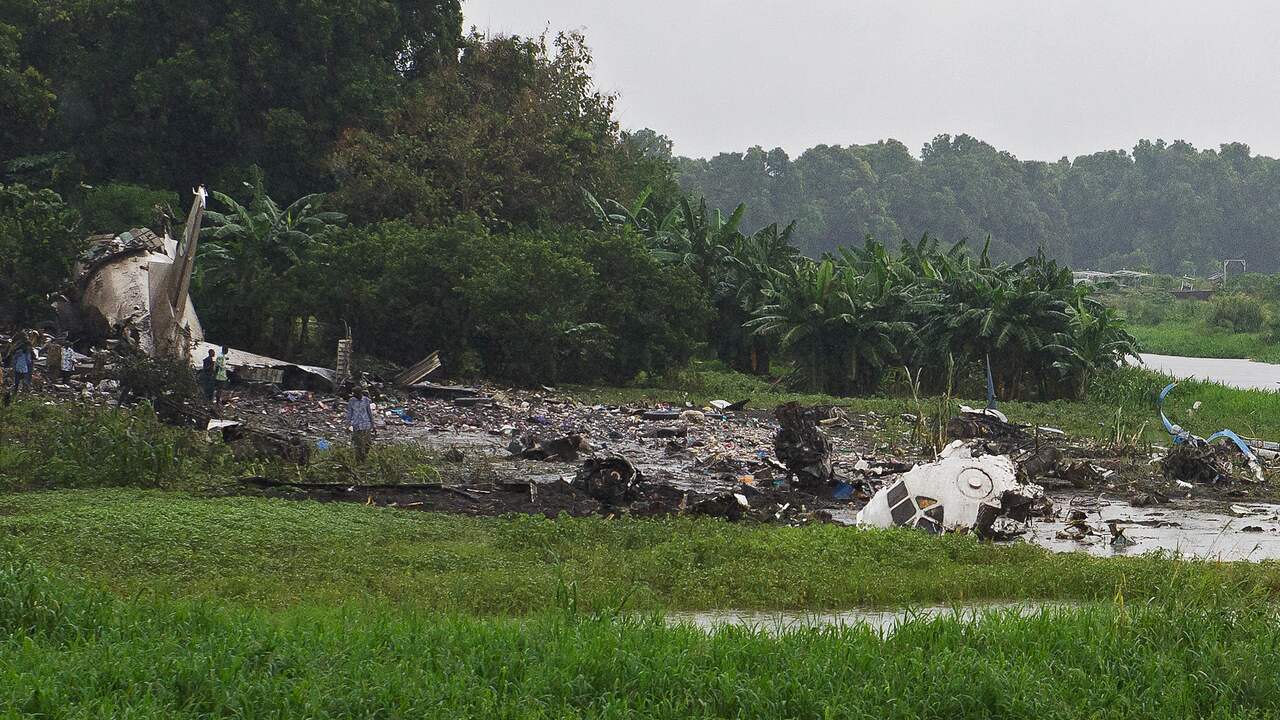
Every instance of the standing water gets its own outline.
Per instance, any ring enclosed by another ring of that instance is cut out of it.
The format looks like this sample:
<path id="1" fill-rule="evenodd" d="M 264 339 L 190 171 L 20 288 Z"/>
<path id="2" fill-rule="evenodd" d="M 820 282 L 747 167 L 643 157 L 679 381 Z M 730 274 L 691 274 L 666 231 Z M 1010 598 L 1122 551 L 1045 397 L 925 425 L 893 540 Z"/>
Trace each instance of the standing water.
<path id="1" fill-rule="evenodd" d="M 1200 358 L 1151 354 L 1143 353 L 1140 357 L 1145 367 L 1181 379 L 1193 379 L 1210 381 L 1235 388 L 1280 391 L 1280 365 L 1256 362 L 1245 359 Z"/>

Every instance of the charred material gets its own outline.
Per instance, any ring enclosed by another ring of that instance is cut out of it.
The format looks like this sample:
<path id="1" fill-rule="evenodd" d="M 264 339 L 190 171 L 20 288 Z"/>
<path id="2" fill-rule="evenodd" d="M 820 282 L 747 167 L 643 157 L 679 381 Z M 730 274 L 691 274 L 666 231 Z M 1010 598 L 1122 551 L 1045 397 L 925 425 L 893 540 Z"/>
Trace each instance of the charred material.
<path id="1" fill-rule="evenodd" d="M 550 440 L 542 441 L 530 436 L 521 441 L 515 441 L 509 449 L 516 455 L 523 459 L 536 460 L 559 460 L 571 462 L 577 460 L 581 454 L 591 452 L 592 448 L 581 435 L 571 434 Z"/>
<path id="2" fill-rule="evenodd" d="M 574 479 L 573 484 L 588 495 L 606 506 L 615 507 L 629 503 L 637 499 L 639 487 L 643 479 L 641 473 L 624 457 L 617 455 L 610 455 L 601 457 L 590 458 L 585 462 Z"/>
<path id="3" fill-rule="evenodd" d="M 1233 481 L 1232 464 L 1232 456 L 1237 454 L 1227 446 L 1188 443 L 1174 445 L 1162 461 L 1162 470 L 1165 478 L 1172 481 L 1180 481 L 1198 484 L 1214 484 L 1229 483 Z"/>
<path id="4" fill-rule="evenodd" d="M 946 430 L 949 437 L 958 440 L 971 440 L 978 439 L 987 441 L 1019 443 L 1028 439 L 1026 427 L 1011 423 L 991 412 L 975 411 L 960 413 L 948 421 Z"/>
<path id="5" fill-rule="evenodd" d="M 783 462 L 789 471 L 795 474 L 801 487 L 815 488 L 831 484 L 835 479 L 832 456 L 833 448 L 830 440 L 818 427 L 818 423 L 827 417 L 819 408 L 807 408 L 792 402 L 775 408 L 775 416 L 781 426 L 774 439 L 774 447 L 777 458 Z"/>

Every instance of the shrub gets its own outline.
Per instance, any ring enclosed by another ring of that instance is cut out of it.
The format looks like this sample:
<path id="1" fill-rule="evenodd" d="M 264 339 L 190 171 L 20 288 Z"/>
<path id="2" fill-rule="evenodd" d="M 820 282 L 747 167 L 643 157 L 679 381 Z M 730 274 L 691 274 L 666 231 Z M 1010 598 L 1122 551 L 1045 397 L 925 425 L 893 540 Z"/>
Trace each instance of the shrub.
<path id="1" fill-rule="evenodd" d="M 79 215 L 66 205 L 58 194 L 50 190 L 32 190 L 23 185 L 0 185 L 0 323 L 26 324 L 49 314 L 49 296 L 63 287 L 70 277 L 73 265 L 84 247 Z"/>
<path id="2" fill-rule="evenodd" d="M 46 405 L 39 401 L 20 399 L 0 412 L 0 456 L 0 488 L 51 487 L 188 487 L 210 480 L 231 460 L 223 445 L 210 443 L 204 434 L 164 425 L 147 403 L 128 410 L 105 410 L 80 404 Z"/>
<path id="3" fill-rule="evenodd" d="M 1258 301 L 1242 294 L 1224 294 L 1214 298 L 1212 302 L 1213 309 L 1209 319 L 1211 325 L 1237 332 L 1256 332 L 1261 330 L 1266 320 L 1266 314 L 1263 305 Z"/>

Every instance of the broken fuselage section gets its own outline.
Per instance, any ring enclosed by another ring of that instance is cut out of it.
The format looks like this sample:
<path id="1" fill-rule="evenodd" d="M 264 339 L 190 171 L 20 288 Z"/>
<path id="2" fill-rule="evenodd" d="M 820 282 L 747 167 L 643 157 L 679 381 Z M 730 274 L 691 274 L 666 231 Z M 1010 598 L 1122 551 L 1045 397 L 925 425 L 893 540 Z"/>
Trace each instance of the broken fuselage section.
<path id="1" fill-rule="evenodd" d="M 1009 457 L 991 455 L 971 457 L 967 449 L 953 447 L 952 452 L 933 463 L 918 465 L 877 492 L 857 516 L 858 525 L 881 528 L 912 527 L 934 534 L 949 532 L 972 532 L 982 538 L 994 537 L 996 521 L 1005 518 L 1015 522 L 1026 522 L 1045 495 L 1039 485 L 1018 482 L 1016 466 Z"/>
<path id="2" fill-rule="evenodd" d="M 218 351 L 219 346 L 208 342 L 189 294 L 206 200 L 205 189 L 198 188 L 181 236 L 175 240 L 167 233 L 162 237 L 148 229 L 134 229 L 114 235 L 91 236 L 89 248 L 77 266 L 76 279 L 69 295 L 71 302 L 58 310 L 64 327 L 73 328 L 77 335 L 93 341 L 109 340 L 123 342 L 150 357 L 177 357 L 198 369 L 210 350 Z M 230 348 L 227 367 L 238 381 L 269 383 L 285 389 L 331 390 L 335 388 L 335 372 L 331 369 L 294 363 Z"/>

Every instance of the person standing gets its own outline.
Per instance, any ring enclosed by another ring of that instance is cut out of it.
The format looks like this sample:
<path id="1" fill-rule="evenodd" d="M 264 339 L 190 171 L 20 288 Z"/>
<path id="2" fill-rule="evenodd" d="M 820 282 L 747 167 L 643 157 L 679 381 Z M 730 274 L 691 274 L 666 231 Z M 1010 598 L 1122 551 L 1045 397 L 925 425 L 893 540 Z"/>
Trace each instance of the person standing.
<path id="1" fill-rule="evenodd" d="M 76 364 L 76 353 L 69 345 L 61 348 L 61 356 L 60 360 L 62 380 L 64 382 L 70 379 L 77 369 Z"/>
<path id="2" fill-rule="evenodd" d="M 50 342 L 45 345 L 45 358 L 46 362 L 45 369 L 46 376 L 49 381 L 53 383 L 59 383 L 63 381 L 63 355 L 65 351 L 61 344 L 57 342 Z"/>
<path id="3" fill-rule="evenodd" d="M 346 413 L 346 421 L 352 430 L 352 442 L 358 462 L 363 462 L 367 456 L 370 448 L 373 425 L 372 403 L 367 390 L 358 386 L 348 402 Z"/>
<path id="4" fill-rule="evenodd" d="M 224 404 L 226 389 L 229 383 L 228 369 L 227 368 L 229 348 L 222 345 L 221 352 L 217 357 L 215 363 L 215 371 L 214 373 L 216 402 L 219 404 Z"/>
<path id="5" fill-rule="evenodd" d="M 216 382 L 216 366 L 215 351 L 211 348 L 203 361 L 200 377 L 200 382 L 202 391 L 207 401 L 212 402 L 214 398 Z"/>
<path id="6" fill-rule="evenodd" d="M 24 384 L 29 391 L 31 386 L 31 376 L 34 363 L 34 357 L 31 346 L 24 335 L 12 357 L 12 364 L 14 376 L 13 392 L 17 393 Z"/>

